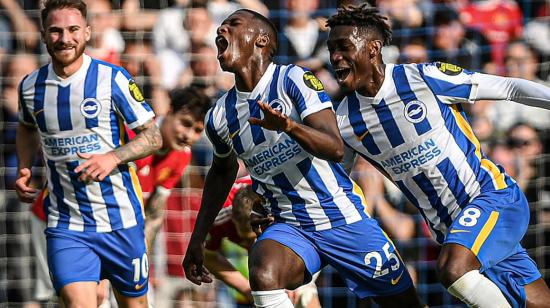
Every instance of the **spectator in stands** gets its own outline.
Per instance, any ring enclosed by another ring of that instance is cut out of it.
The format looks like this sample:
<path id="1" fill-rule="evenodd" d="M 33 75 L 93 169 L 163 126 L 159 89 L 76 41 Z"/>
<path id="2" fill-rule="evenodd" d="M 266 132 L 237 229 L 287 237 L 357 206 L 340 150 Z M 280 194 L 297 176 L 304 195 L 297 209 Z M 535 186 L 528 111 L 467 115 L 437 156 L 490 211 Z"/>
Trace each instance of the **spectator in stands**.
<path id="1" fill-rule="evenodd" d="M 429 58 L 428 57 L 428 51 L 424 41 L 420 39 L 415 39 L 406 44 L 400 49 L 400 53 L 398 61 L 400 63 L 421 63 L 428 62 Z"/>
<path id="2" fill-rule="evenodd" d="M 121 65 L 133 76 L 135 76 L 135 81 L 143 90 L 144 97 L 151 103 L 156 115 L 166 115 L 170 108 L 170 101 L 168 93 L 161 85 L 161 70 L 159 61 L 153 52 L 151 44 L 149 40 L 143 37 L 134 36 L 127 38 L 125 45 L 125 49 L 122 56 Z"/>
<path id="3" fill-rule="evenodd" d="M 530 124 L 539 129 L 545 129 L 550 128 L 550 111 L 521 104 L 505 104 L 493 103 L 488 111 L 491 118 L 497 130 L 501 131 L 505 131 L 515 123 L 520 122 L 525 122 Z M 510 43 L 506 49 L 505 54 L 505 68 L 506 76 L 525 79 L 549 86 L 550 84 L 539 79 L 537 75 L 539 64 L 538 55 L 525 41 L 517 40 Z"/>
<path id="4" fill-rule="evenodd" d="M 319 78 L 325 87 L 325 91 L 331 95 L 336 95 L 339 91 L 337 84 L 328 69 L 328 52 L 325 45 L 328 35 L 324 18 L 316 19 L 314 17 L 319 6 L 319 0 L 302 1 L 300 0 L 286 0 L 286 6 L 288 17 L 285 24 L 279 34 L 279 45 L 277 57 L 279 62 L 284 63 L 293 63 L 309 69 Z"/>
<path id="5" fill-rule="evenodd" d="M 376 5 L 380 10 L 383 15 L 388 16 L 393 29 L 394 29 L 393 44 L 397 46 L 401 46 L 407 43 L 416 33 L 412 31 L 421 27 L 424 25 L 424 17 L 420 9 L 418 0 L 376 0 Z"/>
<path id="6" fill-rule="evenodd" d="M 485 71 L 488 73 L 495 74 L 503 74 L 504 68 L 505 49 L 508 42 L 521 37 L 522 31 L 522 14 L 516 2 L 509 0 L 484 0 L 482 1 L 474 1 L 463 7 L 460 13 L 461 20 L 468 26 L 475 28 L 482 32 L 487 38 L 492 46 L 492 58 L 496 66 L 490 70 Z"/>
<path id="7" fill-rule="evenodd" d="M 209 12 L 213 20 L 216 25 L 220 24 L 233 12 L 239 9 L 243 8 L 247 8 L 255 11 L 265 16 L 268 16 L 269 12 L 265 4 L 261 3 L 264 1 L 256 0 L 237 0 L 233 1 L 225 0 L 209 0 L 207 6 Z M 309 2 L 308 0 L 303 2 Z"/>
<path id="8" fill-rule="evenodd" d="M 39 47 L 40 38 L 38 25 L 27 16 L 17 0 L 0 0 L 0 7 L 1 11 L 0 16 L 0 60 L 2 60 L 2 56 L 19 50 L 30 51 L 36 51 Z"/>
<path id="9" fill-rule="evenodd" d="M 491 62 L 491 47 L 488 40 L 479 31 L 467 27 L 460 21 L 458 13 L 451 7 L 444 6 L 438 7 L 434 15 L 433 20 L 435 31 L 432 41 L 433 46 L 430 57 L 432 61 L 448 62 L 472 70 L 480 71 Z"/>
<path id="10" fill-rule="evenodd" d="M 162 4 L 168 7 L 168 1 L 146 0 L 122 0 L 122 29 L 130 31 L 150 31 L 154 26 L 158 17 L 158 10 L 162 8 Z"/>
<path id="11" fill-rule="evenodd" d="M 95 58 L 118 65 L 120 65 L 120 56 L 124 49 L 124 41 L 119 30 L 119 20 L 112 12 L 111 2 L 107 0 L 87 0 L 89 23 L 93 30 L 91 39 L 88 44 L 86 53 Z"/>
<path id="12" fill-rule="evenodd" d="M 550 2 L 547 5 L 548 10 L 538 17 L 530 21 L 525 25 L 524 36 L 526 40 L 541 56 L 541 63 L 547 63 L 543 66 L 541 65 L 540 77 L 545 80 L 550 81 L 550 66 L 547 61 L 550 61 Z"/>
<path id="13" fill-rule="evenodd" d="M 1 112 L 1 120 L 3 124 L 0 128 L 0 140 L 2 145 L 3 167 L 6 167 L 3 175 L 4 180 L 0 187 L 3 189 L 13 189 L 13 184 L 17 176 L 16 172 L 17 160 L 15 150 L 15 131 L 18 120 L 17 114 L 18 110 L 18 85 L 25 75 L 38 68 L 38 62 L 36 56 L 28 53 L 20 53 L 11 55 L 4 59 L 2 68 L 1 102 L 0 100 Z"/>
<path id="14" fill-rule="evenodd" d="M 530 219 L 529 228 L 522 241 L 522 245 L 527 249 L 529 254 L 537 263 L 542 271 L 550 266 L 550 255 L 539 248 L 550 245 L 550 230 L 542 224 L 550 222 L 550 182 L 548 178 L 548 168 L 550 165 L 543 155 L 546 153 L 540 137 L 540 133 L 536 128 L 529 124 L 520 122 L 512 126 L 507 132 L 508 140 L 508 144 L 515 155 L 516 169 L 518 169 L 517 182 L 524 192 L 530 206 Z M 548 282 L 548 275 L 545 280 Z"/>
<path id="15" fill-rule="evenodd" d="M 189 8 L 184 9 L 182 6 L 161 11 L 161 16 L 156 25 L 153 32 L 154 47 L 158 57 L 161 62 L 162 84 L 166 89 L 172 89 L 178 85 L 178 81 L 182 73 L 189 68 L 190 51 L 192 44 L 207 44 L 215 48 L 214 41 L 216 34 L 216 28 L 207 10 L 205 1 L 201 0 L 193 0 Z"/>

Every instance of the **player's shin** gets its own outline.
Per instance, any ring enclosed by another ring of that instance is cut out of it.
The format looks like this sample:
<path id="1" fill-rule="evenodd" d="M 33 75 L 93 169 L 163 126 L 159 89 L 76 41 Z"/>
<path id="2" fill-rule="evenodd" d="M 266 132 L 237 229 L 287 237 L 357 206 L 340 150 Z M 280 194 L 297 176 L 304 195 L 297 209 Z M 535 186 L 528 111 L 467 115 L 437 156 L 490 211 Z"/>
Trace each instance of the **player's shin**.
<path id="1" fill-rule="evenodd" d="M 251 292 L 254 299 L 254 303 L 256 307 L 261 308 L 293 308 L 294 306 L 290 300 L 285 290 L 283 288 L 278 290 L 262 291 L 253 291 Z"/>
<path id="2" fill-rule="evenodd" d="M 449 293 L 458 298 L 470 307 L 489 308 L 500 308 L 511 307 L 499 288 L 490 280 L 479 272 L 478 270 L 472 270 L 463 275 L 448 288 Z"/>

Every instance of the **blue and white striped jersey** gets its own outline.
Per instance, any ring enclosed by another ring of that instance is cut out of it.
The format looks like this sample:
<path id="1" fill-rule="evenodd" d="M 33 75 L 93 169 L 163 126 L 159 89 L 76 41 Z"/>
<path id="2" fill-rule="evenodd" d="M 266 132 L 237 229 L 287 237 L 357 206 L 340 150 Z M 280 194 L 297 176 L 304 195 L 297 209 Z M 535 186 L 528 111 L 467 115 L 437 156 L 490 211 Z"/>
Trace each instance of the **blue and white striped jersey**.
<path id="1" fill-rule="evenodd" d="M 453 65 L 444 63 L 386 65 L 384 82 L 375 97 L 364 97 L 357 93 L 347 96 L 338 107 L 337 114 L 339 129 L 346 145 L 365 158 L 391 179 L 420 211 L 430 228 L 435 239 L 441 244 L 452 222 L 466 205 L 483 191 L 499 190 L 514 184 L 514 180 L 508 176 L 502 168 L 485 157 L 468 121 L 460 103 L 472 103 L 478 99 L 509 100 L 532 104 L 547 102 L 550 97 L 548 88 L 521 80 L 469 72 Z M 544 98 L 540 101 L 527 102 L 534 96 Z"/>
<path id="2" fill-rule="evenodd" d="M 345 173 L 340 164 L 326 161 L 315 157 L 306 151 L 293 139 L 284 132 L 271 131 L 255 125 L 251 126 L 247 120 L 251 117 L 261 118 L 261 112 L 256 100 L 268 102 L 271 107 L 289 116 L 298 123 L 311 114 L 327 108 L 333 108 L 330 98 L 326 95 L 320 82 L 312 73 L 294 65 L 286 66 L 271 63 L 251 93 L 240 92 L 233 88 L 221 97 L 205 117 L 206 129 L 207 134 L 214 146 L 215 155 L 222 157 L 227 156 L 233 151 L 243 160 L 252 178 L 255 191 L 265 197 L 276 220 L 298 226 L 308 231 L 323 230 L 358 221 L 366 217 L 358 189 Z"/>
<path id="3" fill-rule="evenodd" d="M 124 125 L 125 121 L 130 129 L 142 125 L 154 117 L 154 113 L 144 100 L 140 90 L 125 70 L 117 66 L 96 60 L 85 55 L 82 67 L 67 79 L 61 79 L 56 75 L 49 63 L 25 77 L 20 86 L 20 105 L 19 118 L 24 124 L 37 126 L 40 135 L 44 159 L 46 166 L 49 195 L 44 202 L 49 227 L 82 231 L 104 232 L 131 227 L 143 222 L 141 189 L 134 168 L 126 164 L 120 165 L 107 177 L 103 181 L 86 183 L 79 181 L 74 169 L 82 162 L 76 153 L 105 153 L 124 144 L 128 140 Z"/>

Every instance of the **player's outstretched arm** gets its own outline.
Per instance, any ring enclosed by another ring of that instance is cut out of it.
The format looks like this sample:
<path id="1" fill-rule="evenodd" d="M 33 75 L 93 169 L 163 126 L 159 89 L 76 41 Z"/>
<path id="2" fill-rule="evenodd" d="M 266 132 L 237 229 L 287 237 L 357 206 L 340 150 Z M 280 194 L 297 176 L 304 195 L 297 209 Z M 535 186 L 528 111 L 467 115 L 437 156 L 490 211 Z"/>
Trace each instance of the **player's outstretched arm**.
<path id="1" fill-rule="evenodd" d="M 202 198 L 201 205 L 190 241 L 182 265 L 187 278 L 192 282 L 199 285 L 203 282 L 213 282 L 207 270 L 203 265 L 204 259 L 204 242 L 208 232 L 227 197 L 232 185 L 236 178 L 238 167 L 237 159 L 235 153 L 231 152 L 228 157 L 219 157 L 215 155 L 212 165 L 206 177 Z"/>
<path id="2" fill-rule="evenodd" d="M 91 180 L 96 181 L 101 181 L 110 174 L 113 169 L 119 164 L 129 162 L 149 155 L 162 147 L 162 137 L 159 128 L 152 119 L 143 125 L 136 128 L 136 137 L 131 140 L 126 144 L 107 153 L 99 154 L 77 153 L 79 157 L 87 160 L 75 168 L 75 172 L 80 173 L 79 179 L 84 182 Z"/>
<path id="3" fill-rule="evenodd" d="M 250 285 L 248 279 L 241 274 L 227 259 L 227 258 L 218 251 L 213 251 L 206 249 L 205 254 L 204 265 L 214 276 L 222 281 L 229 286 L 235 289 L 247 297 L 250 302 L 253 302 Z"/>
<path id="4" fill-rule="evenodd" d="M 504 77 L 494 75 L 482 74 L 477 73 L 474 78 L 478 85 L 476 100 L 509 100 L 527 105 L 546 109 L 550 109 L 550 88 L 538 83 L 524 79 Z"/>
<path id="5" fill-rule="evenodd" d="M 264 119 L 250 118 L 249 121 L 252 125 L 259 125 L 267 129 L 283 131 L 293 138 L 305 149 L 312 154 L 320 158 L 338 162 L 342 160 L 344 153 L 344 146 L 338 129 L 334 112 L 329 108 L 324 109 L 309 115 L 304 120 L 304 124 L 297 123 L 285 115 L 273 109 L 266 103 L 257 101 L 264 114 Z"/>
<path id="6" fill-rule="evenodd" d="M 15 189 L 19 199 L 23 202 L 33 202 L 37 192 L 37 190 L 29 186 L 32 176 L 31 170 L 32 164 L 38 148 L 39 142 L 39 136 L 35 127 L 19 122 L 16 132 L 16 149 L 18 161 L 18 178 L 15 184 Z"/>

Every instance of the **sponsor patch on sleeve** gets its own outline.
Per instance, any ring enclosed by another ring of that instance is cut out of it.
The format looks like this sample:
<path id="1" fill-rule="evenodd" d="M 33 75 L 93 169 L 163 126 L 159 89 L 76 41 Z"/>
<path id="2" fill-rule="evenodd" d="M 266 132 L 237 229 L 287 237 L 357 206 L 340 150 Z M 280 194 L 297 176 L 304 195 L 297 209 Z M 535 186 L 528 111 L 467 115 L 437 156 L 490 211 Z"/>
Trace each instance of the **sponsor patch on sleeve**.
<path id="1" fill-rule="evenodd" d="M 132 80 L 130 80 L 129 83 L 128 88 L 129 86 L 129 91 L 131 95 L 136 101 L 140 102 L 144 101 L 144 97 L 138 85 Z"/>
<path id="2" fill-rule="evenodd" d="M 304 83 L 310 88 L 316 91 L 323 91 L 324 87 L 322 83 L 313 73 L 308 71 L 304 73 L 303 78 Z"/>
<path id="3" fill-rule="evenodd" d="M 463 69 L 460 67 L 452 64 L 441 62 L 437 62 L 436 65 L 439 70 L 443 73 L 450 76 L 455 76 L 461 73 Z"/>

